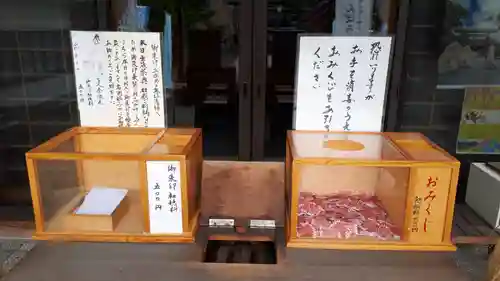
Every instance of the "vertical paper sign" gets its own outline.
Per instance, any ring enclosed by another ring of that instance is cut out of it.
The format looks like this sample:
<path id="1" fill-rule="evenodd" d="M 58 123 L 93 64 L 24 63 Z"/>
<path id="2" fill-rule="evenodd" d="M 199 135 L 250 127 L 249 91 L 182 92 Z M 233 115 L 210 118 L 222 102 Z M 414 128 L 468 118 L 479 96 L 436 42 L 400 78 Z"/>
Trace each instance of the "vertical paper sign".
<path id="1" fill-rule="evenodd" d="M 181 188 L 180 165 L 180 161 L 147 161 L 147 172 L 148 192 L 150 231 L 151 234 L 180 234 L 183 232 L 182 213 L 182 197 Z"/>
<path id="2" fill-rule="evenodd" d="M 335 15 L 334 34 L 338 36 L 367 36 L 370 34 L 372 18 L 373 2 L 372 0 L 336 0 L 335 7 Z"/>
<path id="3" fill-rule="evenodd" d="M 107 32 L 71 31 L 76 89 L 81 126 L 124 127 L 165 127 L 165 119 L 162 78 L 161 42 L 159 33 L 133 32 Z"/>
<path id="4" fill-rule="evenodd" d="M 391 47 L 391 37 L 346 37 L 324 36 L 301 36 L 299 40 L 299 57 L 297 66 L 296 97 L 294 124 L 295 130 L 354 131 L 367 131 L 380 132 L 382 128 L 386 91 L 386 85 Z"/>

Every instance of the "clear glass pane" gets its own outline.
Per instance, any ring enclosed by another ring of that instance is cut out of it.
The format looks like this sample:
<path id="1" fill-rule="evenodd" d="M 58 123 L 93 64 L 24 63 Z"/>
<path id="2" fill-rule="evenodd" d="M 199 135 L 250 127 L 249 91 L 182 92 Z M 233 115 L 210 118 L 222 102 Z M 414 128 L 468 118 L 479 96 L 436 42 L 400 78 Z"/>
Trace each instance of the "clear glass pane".
<path id="1" fill-rule="evenodd" d="M 172 71 L 173 89 L 166 89 L 169 95 L 167 111 L 170 125 L 176 127 L 194 127 L 203 129 L 204 153 L 205 157 L 230 158 L 238 157 L 238 117 L 238 72 L 240 59 L 240 43 L 242 35 L 251 36 L 240 32 L 241 11 L 239 1 L 207 1 L 203 0 L 183 1 L 170 1 L 140 0 L 140 4 L 150 7 L 150 16 L 147 27 L 151 31 L 164 32 L 166 19 L 170 15 L 172 24 Z"/>
<path id="2" fill-rule="evenodd" d="M 405 221 L 406 198 L 409 176 L 409 168 L 365 166 L 335 166 L 301 165 L 299 169 L 300 174 L 298 212 L 297 237 L 302 238 L 368 239 L 389 240 L 400 240 Z"/>
<path id="3" fill-rule="evenodd" d="M 327 158 L 346 159 L 369 160 L 405 160 L 405 158 L 390 141 L 380 134 L 344 133 L 316 133 L 301 131 L 291 131 L 292 145 L 292 149 L 296 158 Z"/>
<path id="4" fill-rule="evenodd" d="M 28 0 L 14 1 L 6 0 L 0 2 L 0 74 L 0 188 L 14 198 L 25 198 L 29 191 L 25 160 L 25 152 L 63 131 L 79 123 L 73 74 L 69 32 L 73 29 L 80 30 L 94 30 L 106 27 L 106 19 L 99 21 L 98 11 L 107 5 L 107 1 L 85 0 Z"/>
<path id="5" fill-rule="evenodd" d="M 144 229 L 143 218 L 143 209 L 140 197 L 140 170 L 138 161 L 56 160 L 34 160 L 38 175 L 44 219 L 44 231 L 48 232 L 83 233 L 104 232 L 124 234 L 131 233 L 142 233 Z M 89 194 L 103 189 L 113 192 L 122 192 L 127 194 L 113 206 L 103 206 L 104 202 L 109 205 L 112 200 L 101 201 L 94 213 L 78 213 L 82 205 L 89 198 Z M 112 213 L 107 213 L 102 209 L 112 209 Z"/>

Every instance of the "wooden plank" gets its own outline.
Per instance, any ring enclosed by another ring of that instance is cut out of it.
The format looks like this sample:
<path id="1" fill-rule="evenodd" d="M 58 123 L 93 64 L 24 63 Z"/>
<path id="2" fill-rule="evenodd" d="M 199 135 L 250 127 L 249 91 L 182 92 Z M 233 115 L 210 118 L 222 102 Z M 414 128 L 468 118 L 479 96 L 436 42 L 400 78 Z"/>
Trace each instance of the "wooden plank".
<path id="1" fill-rule="evenodd" d="M 465 232 L 460 228 L 458 224 L 457 225 L 454 218 L 452 228 L 452 237 L 465 236 Z"/>
<path id="2" fill-rule="evenodd" d="M 453 237 L 452 239 L 453 243 L 458 244 L 465 244 L 484 245 L 492 245 L 496 244 L 499 239 L 497 238 L 499 237 L 487 236 L 459 236 L 457 237 Z"/>
<path id="3" fill-rule="evenodd" d="M 221 245 L 217 250 L 217 255 L 216 262 L 219 263 L 224 263 L 228 262 L 232 249 L 230 245 Z"/>
<path id="4" fill-rule="evenodd" d="M 474 227 L 470 225 L 468 221 L 464 219 L 459 208 L 456 208 L 455 210 L 454 223 L 464 232 L 465 236 L 482 236 L 480 232 Z"/>
<path id="5" fill-rule="evenodd" d="M 284 164 L 276 162 L 203 161 L 203 191 L 201 194 L 201 214 L 200 225 L 208 225 L 208 217 L 216 218 L 253 219 L 271 219 L 275 220 L 278 227 L 284 225 L 284 210 L 285 206 L 284 185 Z"/>
<path id="6" fill-rule="evenodd" d="M 476 228 L 479 233 L 484 236 L 499 236 L 497 232 L 490 226 L 481 218 L 468 206 L 465 204 L 457 204 L 456 207 L 460 214 L 472 227 Z"/>

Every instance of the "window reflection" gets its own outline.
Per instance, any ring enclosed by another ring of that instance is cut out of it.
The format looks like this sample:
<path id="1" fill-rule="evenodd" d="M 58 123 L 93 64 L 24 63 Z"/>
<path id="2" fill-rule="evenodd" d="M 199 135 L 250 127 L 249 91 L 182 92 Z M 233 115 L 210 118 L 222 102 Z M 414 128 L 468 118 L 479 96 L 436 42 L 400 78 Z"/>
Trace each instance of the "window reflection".
<path id="1" fill-rule="evenodd" d="M 0 194 L 11 192 L 28 192 L 28 188 L 19 190 L 19 186 L 27 187 L 24 153 L 32 147 L 46 140 L 59 132 L 77 124 L 78 118 L 75 98 L 69 33 L 71 29 L 93 30 L 98 28 L 97 2 L 93 0 L 83 1 L 41 0 L 0 1 L 0 63 Z"/>

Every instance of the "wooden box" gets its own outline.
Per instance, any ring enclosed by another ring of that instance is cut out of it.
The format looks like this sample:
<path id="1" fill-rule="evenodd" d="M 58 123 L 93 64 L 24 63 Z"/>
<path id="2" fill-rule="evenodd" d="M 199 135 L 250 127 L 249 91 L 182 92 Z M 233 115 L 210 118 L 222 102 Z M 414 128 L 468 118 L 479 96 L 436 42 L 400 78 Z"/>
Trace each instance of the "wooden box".
<path id="1" fill-rule="evenodd" d="M 451 241 L 451 234 L 455 195 L 460 163 L 421 134 L 415 133 L 372 133 L 289 131 L 287 138 L 286 174 L 287 220 L 287 247 L 339 249 L 451 251 L 455 249 Z"/>
<path id="2" fill-rule="evenodd" d="M 111 128 L 99 128 L 77 127 L 60 134 L 28 152 L 26 158 L 34 210 L 36 227 L 35 238 L 46 240 L 112 241 L 121 242 L 192 242 L 197 224 L 201 180 L 202 158 L 202 138 L 200 129 Z"/>

